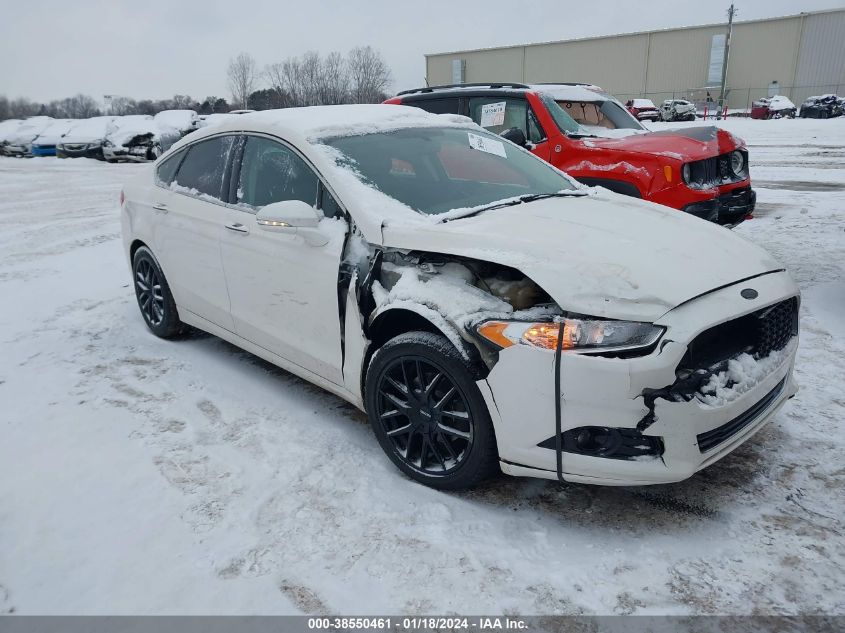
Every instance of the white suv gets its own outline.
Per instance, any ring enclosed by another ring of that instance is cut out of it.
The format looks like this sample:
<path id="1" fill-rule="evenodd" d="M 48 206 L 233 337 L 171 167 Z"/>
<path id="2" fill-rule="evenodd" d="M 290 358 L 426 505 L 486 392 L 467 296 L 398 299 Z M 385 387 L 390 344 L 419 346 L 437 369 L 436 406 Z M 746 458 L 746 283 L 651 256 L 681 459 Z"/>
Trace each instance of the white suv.
<path id="1" fill-rule="evenodd" d="M 508 474 L 604 484 L 646 484 L 681 480 L 724 456 L 759 430 L 796 390 L 792 375 L 797 342 L 798 290 L 788 274 L 762 250 L 725 229 L 658 205 L 583 186 L 532 154 L 459 116 L 430 114 L 416 108 L 389 104 L 290 109 L 241 115 L 182 139 L 146 174 L 126 186 L 122 206 L 123 235 L 140 311 L 148 328 L 159 337 L 175 337 L 186 324 L 210 332 L 324 388 L 365 410 L 383 450 L 402 471 L 422 483 L 441 488 L 469 487 L 501 469 Z"/>

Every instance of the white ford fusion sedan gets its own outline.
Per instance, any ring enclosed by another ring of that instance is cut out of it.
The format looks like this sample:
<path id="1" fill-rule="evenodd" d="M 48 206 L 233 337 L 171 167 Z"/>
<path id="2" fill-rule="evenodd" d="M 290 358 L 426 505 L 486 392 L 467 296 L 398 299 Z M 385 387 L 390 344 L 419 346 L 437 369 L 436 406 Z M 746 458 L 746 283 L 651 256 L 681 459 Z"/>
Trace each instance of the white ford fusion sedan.
<path id="1" fill-rule="evenodd" d="M 727 230 L 677 211 L 581 185 L 526 151 L 461 118 L 391 104 L 292 109 L 245 114 L 185 137 L 156 162 L 151 172 L 127 185 L 121 197 L 123 234 L 141 315 L 154 335 L 172 338 L 188 325 L 210 332 L 342 397 L 366 411 L 380 445 L 399 469 L 423 484 L 446 489 L 471 486 L 494 473 L 613 485 L 648 484 L 679 481 L 720 459 L 755 434 L 797 390 L 792 376 L 798 337 L 799 290 L 784 269 L 759 248 Z"/>

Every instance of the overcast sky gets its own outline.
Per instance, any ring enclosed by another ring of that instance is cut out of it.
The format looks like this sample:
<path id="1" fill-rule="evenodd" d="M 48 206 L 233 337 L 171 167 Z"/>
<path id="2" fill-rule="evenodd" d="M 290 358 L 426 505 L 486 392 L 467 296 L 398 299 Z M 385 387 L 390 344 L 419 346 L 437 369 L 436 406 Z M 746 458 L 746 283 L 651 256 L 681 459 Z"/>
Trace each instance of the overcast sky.
<path id="1" fill-rule="evenodd" d="M 0 94 L 48 100 L 83 92 L 100 99 L 105 94 L 162 99 L 180 92 L 201 99 L 211 94 L 229 97 L 225 73 L 228 59 L 243 50 L 254 56 L 260 66 L 314 49 L 322 53 L 368 44 L 382 52 L 394 74 L 393 90 L 424 85 L 424 53 L 527 43 L 724 21 L 728 1 L 652 0 L 609 0 L 571 3 L 566 0 L 349 0 L 29 0 L 3 2 L 0 8 Z M 844 6 L 845 0 L 737 0 L 739 21 Z"/>

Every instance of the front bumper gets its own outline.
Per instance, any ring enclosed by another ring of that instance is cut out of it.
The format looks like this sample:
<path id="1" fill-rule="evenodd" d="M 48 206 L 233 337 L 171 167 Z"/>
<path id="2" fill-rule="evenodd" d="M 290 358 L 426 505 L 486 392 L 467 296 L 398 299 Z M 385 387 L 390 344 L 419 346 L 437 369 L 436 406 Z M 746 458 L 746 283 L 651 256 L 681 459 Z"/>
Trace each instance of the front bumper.
<path id="1" fill-rule="evenodd" d="M 124 146 L 104 145 L 102 149 L 104 160 L 109 161 L 149 162 L 149 148 L 146 146 L 132 146 L 128 147 Z"/>
<path id="2" fill-rule="evenodd" d="M 31 155 L 35 157 L 54 156 L 56 155 L 56 145 L 33 145 L 31 149 Z"/>
<path id="3" fill-rule="evenodd" d="M 563 353 L 561 363 L 561 431 L 587 427 L 608 427 L 634 431 L 650 412 L 655 420 L 640 431 L 642 435 L 662 445 L 662 455 L 620 459 L 562 452 L 563 476 L 564 480 L 609 485 L 635 485 L 681 481 L 727 455 L 770 421 L 783 403 L 798 391 L 792 376 L 798 339 L 794 336 L 784 349 L 781 360 L 766 376 L 744 392 L 716 407 L 694 398 L 688 401 L 672 401 L 657 397 L 651 410 L 643 393 L 675 383 L 676 369 L 687 350 L 687 343 L 709 328 L 799 294 L 796 286 L 785 272 L 764 275 L 711 293 L 672 310 L 655 322 L 668 329 L 657 350 L 643 357 L 615 358 Z M 502 469 L 507 474 L 557 479 L 557 451 L 540 445 L 555 436 L 554 353 L 525 346 L 514 346 L 499 352 L 499 360 L 485 380 L 479 382 L 493 418 Z M 743 299 L 738 290 L 750 286 L 759 292 L 755 300 Z"/>
<path id="4" fill-rule="evenodd" d="M 82 158 L 80 157 L 93 158 L 99 160 L 104 160 L 103 155 L 103 148 L 101 144 L 97 143 L 90 143 L 88 144 L 68 144 L 57 146 L 56 151 L 56 156 L 60 158 Z"/>
<path id="5" fill-rule="evenodd" d="M 718 198 L 718 223 L 730 227 L 736 226 L 753 213 L 756 205 L 756 192 L 749 186 L 734 189 L 721 194 Z"/>

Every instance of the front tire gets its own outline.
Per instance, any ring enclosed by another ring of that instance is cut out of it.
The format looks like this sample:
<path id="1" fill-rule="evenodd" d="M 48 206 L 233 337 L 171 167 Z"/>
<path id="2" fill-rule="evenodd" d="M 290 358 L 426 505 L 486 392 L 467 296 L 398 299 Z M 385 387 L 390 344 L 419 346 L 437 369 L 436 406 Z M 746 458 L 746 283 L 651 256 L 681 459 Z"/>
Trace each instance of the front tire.
<path id="1" fill-rule="evenodd" d="M 396 466 L 414 480 L 436 489 L 453 490 L 473 487 L 499 471 L 496 439 L 486 404 L 476 384 L 474 368 L 444 336 L 428 332 L 410 332 L 398 336 L 385 343 L 372 358 L 366 375 L 365 398 L 367 414 L 379 444 Z"/>
<path id="2" fill-rule="evenodd" d="M 182 331 L 183 325 L 179 319 L 176 305 L 165 277 L 151 251 L 145 246 L 140 246 L 133 256 L 133 279 L 136 297 L 140 311 L 148 328 L 157 336 L 164 338 L 171 338 Z"/>

